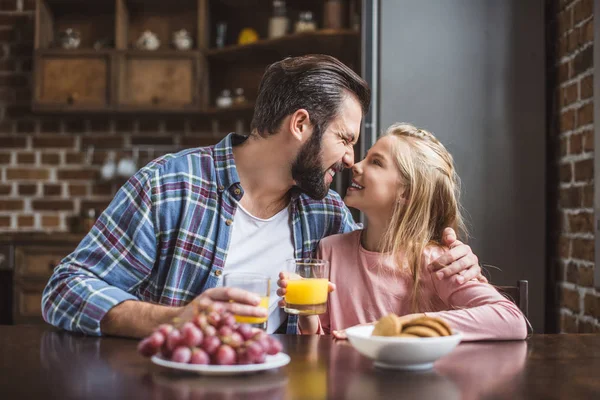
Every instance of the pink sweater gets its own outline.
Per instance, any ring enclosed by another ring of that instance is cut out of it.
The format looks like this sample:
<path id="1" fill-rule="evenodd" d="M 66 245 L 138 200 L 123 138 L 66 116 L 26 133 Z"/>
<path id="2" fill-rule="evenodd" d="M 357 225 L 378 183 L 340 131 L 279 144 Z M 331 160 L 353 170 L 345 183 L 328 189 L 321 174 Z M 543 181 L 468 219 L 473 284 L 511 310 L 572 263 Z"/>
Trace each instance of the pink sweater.
<path id="1" fill-rule="evenodd" d="M 398 269 L 390 256 L 365 250 L 360 243 L 361 230 L 349 233 L 327 237 L 320 242 L 318 257 L 330 261 L 330 281 L 336 284 L 337 290 L 329 295 L 327 313 L 320 316 L 322 332 L 328 334 L 332 331 L 374 321 L 391 312 L 401 315 L 411 314 L 413 280 L 409 272 Z M 419 311 L 431 316 L 441 317 L 450 324 L 452 328 L 462 332 L 464 341 L 487 340 L 506 340 L 525 339 L 527 335 L 526 321 L 519 308 L 490 285 L 473 280 L 461 285 L 448 278 L 439 281 L 434 274 L 426 269 L 428 265 L 442 254 L 442 249 L 431 246 L 425 250 L 419 286 Z"/>

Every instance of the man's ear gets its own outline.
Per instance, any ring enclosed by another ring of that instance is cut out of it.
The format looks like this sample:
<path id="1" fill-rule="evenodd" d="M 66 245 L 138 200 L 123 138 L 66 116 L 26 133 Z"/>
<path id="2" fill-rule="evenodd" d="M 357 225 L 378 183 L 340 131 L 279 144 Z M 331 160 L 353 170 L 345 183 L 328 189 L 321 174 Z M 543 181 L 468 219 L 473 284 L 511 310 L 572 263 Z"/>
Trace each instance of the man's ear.
<path id="1" fill-rule="evenodd" d="M 291 116 L 289 123 L 289 129 L 295 139 L 303 143 L 311 136 L 312 132 L 312 125 L 310 121 L 310 116 L 307 110 L 303 109 L 297 109 Z"/>

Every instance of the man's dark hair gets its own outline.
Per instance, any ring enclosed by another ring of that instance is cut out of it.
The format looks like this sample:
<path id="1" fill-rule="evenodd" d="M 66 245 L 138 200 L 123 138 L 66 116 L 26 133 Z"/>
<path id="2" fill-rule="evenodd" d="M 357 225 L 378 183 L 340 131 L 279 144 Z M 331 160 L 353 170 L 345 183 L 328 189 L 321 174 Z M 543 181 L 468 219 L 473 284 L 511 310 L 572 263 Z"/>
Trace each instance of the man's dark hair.
<path id="1" fill-rule="evenodd" d="M 367 83 L 362 78 L 336 58 L 326 55 L 307 55 L 298 57 L 287 58 L 270 65 L 263 76 L 260 84 L 250 131 L 256 131 L 262 136 L 276 133 L 283 119 L 299 109 L 306 109 L 310 116 L 310 121 L 314 128 L 313 135 L 319 139 L 331 121 L 337 116 L 341 104 L 348 92 L 355 95 L 361 105 L 363 116 L 367 112 L 370 105 L 371 93 Z"/>

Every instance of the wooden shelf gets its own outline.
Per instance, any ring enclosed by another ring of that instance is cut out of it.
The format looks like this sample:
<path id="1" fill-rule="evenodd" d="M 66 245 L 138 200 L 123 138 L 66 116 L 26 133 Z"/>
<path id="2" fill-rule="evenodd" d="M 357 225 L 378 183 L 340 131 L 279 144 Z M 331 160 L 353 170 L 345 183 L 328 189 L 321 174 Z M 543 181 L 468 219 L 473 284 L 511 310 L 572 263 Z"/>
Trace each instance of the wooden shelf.
<path id="1" fill-rule="evenodd" d="M 272 54 L 278 57 L 297 54 L 318 53 L 325 53 L 330 54 L 332 50 L 337 49 L 342 52 L 350 45 L 357 46 L 360 38 L 357 31 L 347 30 L 320 30 L 287 35 L 279 38 L 260 40 L 251 44 L 243 45 L 227 46 L 220 49 L 209 49 L 206 53 L 207 58 L 212 60 L 231 61 L 238 60 L 245 57 L 257 57 L 257 54 L 262 53 Z"/>
<path id="2" fill-rule="evenodd" d="M 33 51 L 36 55 L 55 56 L 69 56 L 78 57 L 101 56 L 117 54 L 115 49 L 111 48 L 96 50 L 92 48 L 65 49 L 61 48 L 50 48 L 44 49 L 40 48 Z"/>
<path id="3" fill-rule="evenodd" d="M 209 107 L 201 113 L 210 116 L 225 116 L 241 114 L 253 112 L 255 106 L 254 102 L 247 102 L 245 103 L 225 108 Z"/>

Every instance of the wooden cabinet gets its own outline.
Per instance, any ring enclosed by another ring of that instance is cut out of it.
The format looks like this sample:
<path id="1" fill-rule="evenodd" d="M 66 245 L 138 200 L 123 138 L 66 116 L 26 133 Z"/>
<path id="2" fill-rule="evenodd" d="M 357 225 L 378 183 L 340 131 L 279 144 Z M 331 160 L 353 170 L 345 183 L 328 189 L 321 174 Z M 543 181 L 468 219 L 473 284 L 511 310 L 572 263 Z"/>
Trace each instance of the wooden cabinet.
<path id="1" fill-rule="evenodd" d="M 43 323 L 42 312 L 41 308 L 42 294 L 45 287 L 45 282 L 31 282 L 25 281 L 19 283 L 14 286 L 14 297 L 13 322 L 16 324 L 20 324 Z"/>
<path id="2" fill-rule="evenodd" d="M 118 102 L 119 109 L 140 110 L 156 109 L 161 110 L 189 110 L 198 109 L 202 105 L 199 86 L 201 86 L 202 74 L 201 62 L 198 54 L 175 53 L 164 57 L 160 53 L 136 52 L 121 55 L 119 64 L 121 65 L 118 87 L 119 91 Z"/>
<path id="3" fill-rule="evenodd" d="M 33 109 L 39 111 L 66 112 L 86 111 L 97 112 L 138 112 L 165 113 L 182 112 L 217 120 L 234 119 L 249 122 L 261 77 L 269 64 L 286 57 L 318 53 L 333 55 L 358 72 L 360 68 L 360 30 L 357 25 L 361 8 L 359 0 L 341 0 L 342 6 L 334 17 L 323 0 L 286 0 L 290 29 L 286 35 L 269 39 L 269 21 L 273 13 L 273 2 L 269 0 L 179 0 L 175 1 L 153 0 L 37 0 L 35 43 L 35 85 Z M 243 89 L 245 101 L 238 101 L 232 108 L 215 110 L 215 100 L 225 88 L 234 94 L 237 88 Z M 80 33 L 80 47 L 72 51 L 61 48 L 58 37 L 65 29 L 74 29 Z M 309 32 L 294 33 L 295 23 L 303 11 L 312 11 L 318 30 Z M 159 49 L 154 51 L 136 49 L 137 40 L 145 31 L 152 31 L 161 43 Z M 177 50 L 173 45 L 173 33 L 184 28 L 194 41 L 190 50 Z M 249 44 L 238 45 L 239 33 L 248 27 L 258 32 L 259 40 Z M 217 32 L 225 25 L 224 46 L 217 49 Z"/>
<path id="4" fill-rule="evenodd" d="M 39 109 L 53 109 L 78 111 L 87 110 L 105 110 L 111 102 L 110 84 L 111 80 L 111 59 L 108 54 L 88 53 L 55 54 L 49 53 L 39 53 L 36 58 L 35 101 Z"/>
<path id="5" fill-rule="evenodd" d="M 62 247 L 38 245 L 19 245 L 15 247 L 14 255 L 13 302 L 13 320 L 15 324 L 24 323 L 42 323 L 41 301 L 43 291 L 54 269 L 64 257 L 68 255 L 73 249 L 72 247 Z"/>
<path id="6" fill-rule="evenodd" d="M 81 239 L 81 234 L 67 234 L 21 233 L 0 236 L 0 324 L 44 323 L 42 316 L 41 304 L 42 294 L 45 287 L 56 266 L 75 249 Z"/>

